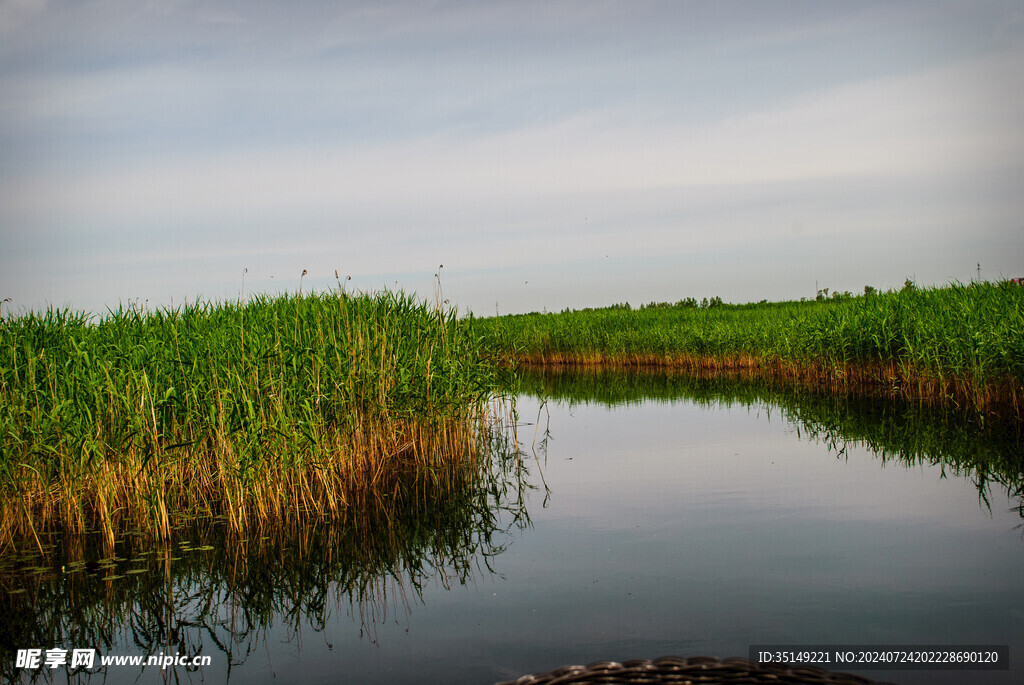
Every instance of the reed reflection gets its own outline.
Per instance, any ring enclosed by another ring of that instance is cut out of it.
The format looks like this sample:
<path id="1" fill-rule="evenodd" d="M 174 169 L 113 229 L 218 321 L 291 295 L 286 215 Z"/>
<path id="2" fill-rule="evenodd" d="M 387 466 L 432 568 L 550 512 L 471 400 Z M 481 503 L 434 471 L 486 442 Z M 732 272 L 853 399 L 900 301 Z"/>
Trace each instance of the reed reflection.
<path id="1" fill-rule="evenodd" d="M 894 462 L 907 466 L 938 465 L 944 475 L 971 479 L 984 506 L 991 507 L 993 490 L 1003 490 L 1024 519 L 1024 426 L 1013 420 L 998 421 L 977 413 L 952 411 L 938 405 L 859 396 L 817 392 L 807 388 L 757 379 L 741 372 L 704 374 L 658 370 L 607 370 L 584 368 L 525 369 L 520 376 L 520 392 L 552 400 L 619 406 L 651 401 L 692 403 L 703 406 L 762 408 L 770 415 L 775 411 L 797 428 L 799 436 L 824 443 L 836 456 L 844 457 L 848 445 L 862 445 L 877 455 L 883 464 Z"/>
<path id="2" fill-rule="evenodd" d="M 297 637 L 306 625 L 321 632 L 339 611 L 349 614 L 364 639 L 375 640 L 377 625 L 413 610 L 427 581 L 450 587 L 493 572 L 492 558 L 504 551 L 515 531 L 530 524 L 524 504 L 530 486 L 531 468 L 508 431 L 490 432 L 487 459 L 481 459 L 477 469 L 425 474 L 383 487 L 343 521 L 308 521 L 250 531 L 244 538 L 232 534 L 226 520 L 208 520 L 174 528 L 170 539 L 161 542 L 139 531 L 121 535 L 111 551 L 102 532 L 79 536 L 45 534 L 5 555 L 0 570 L 0 615 L 6 617 L 0 623 L 0 676 L 5 680 L 51 681 L 55 673 L 46 668 L 31 671 L 15 668 L 15 651 L 28 647 L 95 648 L 98 654 L 218 654 L 228 673 L 262 648 L 270 630 L 287 630 Z M 102 670 L 64 670 L 76 682 L 102 681 L 109 675 Z"/>

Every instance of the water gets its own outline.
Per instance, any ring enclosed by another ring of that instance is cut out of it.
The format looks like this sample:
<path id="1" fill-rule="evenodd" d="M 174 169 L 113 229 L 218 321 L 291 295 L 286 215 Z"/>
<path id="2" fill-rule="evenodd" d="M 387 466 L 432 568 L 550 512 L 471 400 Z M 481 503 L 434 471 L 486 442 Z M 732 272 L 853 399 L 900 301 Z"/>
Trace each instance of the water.
<path id="1" fill-rule="evenodd" d="M 108 654 L 202 653 L 213 661 L 199 670 L 108 667 L 105 682 L 224 681 L 246 682 L 491 683 L 572 663 L 677 655 L 745 656 L 751 644 L 1009 644 L 1011 663 L 1019 663 L 1024 645 L 1024 547 L 1021 512 L 1022 450 L 1017 436 L 927 409 L 864 401 L 851 403 L 729 381 L 637 374 L 567 374 L 527 379 L 518 402 L 517 453 L 507 451 L 486 479 L 456 493 L 431 493 L 354 526 L 283 531 L 201 550 L 202 543 L 218 539 L 217 525 L 179 533 L 190 545 L 145 555 L 142 543 L 120 542 L 114 569 L 93 574 L 125 576 L 115 581 L 94 580 L 88 572 L 10 576 L 4 587 L 31 591 L 5 596 L 0 649 L 99 646 Z M 1009 672 L 857 671 L 874 679 L 900 683 L 1010 683 L 1024 680 L 1019 666 Z M 65 683 L 68 673 L 44 669 L 41 677 Z M 102 551 L 85 549 L 82 558 L 100 558 Z"/>

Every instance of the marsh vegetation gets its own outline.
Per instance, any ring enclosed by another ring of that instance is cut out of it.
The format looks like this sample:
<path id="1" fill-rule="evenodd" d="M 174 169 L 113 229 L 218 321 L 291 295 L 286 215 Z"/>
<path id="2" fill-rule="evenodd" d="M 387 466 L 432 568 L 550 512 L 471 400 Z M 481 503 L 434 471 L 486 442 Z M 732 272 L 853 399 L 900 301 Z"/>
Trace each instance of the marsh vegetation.
<path id="1" fill-rule="evenodd" d="M 13 652 L 28 645 L 98 648 L 104 654 L 212 654 L 213 665 L 191 675 L 178 668 L 174 678 L 257 680 L 286 672 L 294 680 L 331 673 L 356 682 L 492 682 L 554 664 L 660 653 L 741 654 L 757 635 L 793 644 L 824 632 L 838 640 L 881 639 L 895 631 L 938 643 L 1022 642 L 1020 625 L 1007 610 L 1022 589 L 1019 569 L 1024 471 L 1015 423 L 977 422 L 972 414 L 916 402 L 869 397 L 844 397 L 774 379 L 752 379 L 741 372 L 694 373 L 672 368 L 559 367 L 519 373 L 518 425 L 489 432 L 474 470 L 442 481 L 424 471 L 396 481 L 395 496 L 368 498 L 337 520 L 296 516 L 234 533 L 226 514 L 172 525 L 169 536 L 128 528 L 109 547 L 103 533 L 46 532 L 11 545 L 0 559 L 0 610 L 18 621 L 0 621 L 0 676 L 45 683 L 62 674 L 14 669 Z M 70 675 L 79 682 L 158 682 L 163 672 L 112 668 Z M 934 683 L 934 672 L 923 672 L 913 683 Z"/>
<path id="2" fill-rule="evenodd" d="M 480 358 L 478 341 L 452 310 L 423 303 L 401 293 L 355 295 L 339 293 L 256 297 L 245 303 L 197 303 L 174 309 L 121 308 L 97 320 L 83 314 L 57 310 L 3 318 L 0 328 L 0 546 L 53 529 L 78 533 L 99 528 L 112 543 L 117 530 L 130 528 L 169 538 L 172 527 L 186 520 L 223 517 L 232 532 L 311 517 L 343 518 L 381 498 L 398 498 L 410 482 L 453 483 L 475 470 L 491 424 L 498 373 Z"/>
<path id="3" fill-rule="evenodd" d="M 357 513 L 329 526 L 310 518 L 275 521 L 239 536 L 231 529 L 226 515 L 175 524 L 166 538 L 141 530 L 122 531 L 111 546 L 102 533 L 41 532 L 39 547 L 27 540 L 0 556 L 0 615 L 22 617 L 17 621 L 0 621 L 0 677 L 6 682 L 51 682 L 55 671 L 45 668 L 31 674 L 15 667 L 15 653 L 27 645 L 94 647 L 104 654 L 121 650 L 151 654 L 216 655 L 206 678 L 226 679 L 255 655 L 257 662 L 267 639 L 282 629 L 295 640 L 307 627 L 318 633 L 341 616 L 350 618 L 360 637 L 375 642 L 378 627 L 387 622 L 404 621 L 422 600 L 423 587 L 437 582 L 447 588 L 468 584 L 492 571 L 492 558 L 502 553 L 515 531 L 530 523 L 523 502 L 529 485 L 517 451 L 504 433 L 494 432 L 478 468 L 442 484 L 421 476 L 406 482 L 395 497 L 383 497 L 364 504 Z M 138 669 L 98 668 L 93 672 L 83 669 L 65 669 L 71 682 L 137 680 Z M 149 675 L 164 676 L 157 667 Z"/>
<path id="4" fill-rule="evenodd" d="M 78 532 L 100 529 L 110 542 L 121 529 L 145 530 L 164 538 L 181 521 L 223 517 L 233 532 L 310 517 L 343 519 L 379 499 L 398 496 L 413 474 L 439 484 L 474 469 L 499 410 L 492 402 L 497 395 L 516 392 L 516 379 L 504 369 L 531 366 L 661 367 L 702 374 L 730 374 L 819 390 L 837 397 L 880 396 L 921 402 L 1019 426 L 1024 415 L 1024 287 L 1011 282 L 919 288 L 908 282 L 900 292 L 822 293 L 812 301 L 730 305 L 717 298 L 544 314 L 462 319 L 440 301 L 430 305 L 401 293 L 355 294 L 344 292 L 253 298 L 246 302 L 196 303 L 173 309 L 122 308 L 98 318 L 63 310 L 4 316 L 0 328 L 0 546 L 50 530 Z"/>
<path id="5" fill-rule="evenodd" d="M 863 296 L 820 293 L 816 300 L 729 305 L 716 298 L 699 303 L 691 298 L 672 303 L 654 303 L 635 309 L 626 303 L 601 309 L 544 314 L 513 315 L 477 320 L 475 324 L 491 355 L 507 364 L 633 366 L 660 366 L 699 371 L 743 370 L 756 377 L 771 377 L 840 394 L 873 394 L 969 408 L 982 414 L 993 413 L 1024 419 L 1024 288 L 1014 282 L 957 284 L 942 288 L 919 288 L 909 281 L 901 291 L 879 293 L 867 287 Z"/>

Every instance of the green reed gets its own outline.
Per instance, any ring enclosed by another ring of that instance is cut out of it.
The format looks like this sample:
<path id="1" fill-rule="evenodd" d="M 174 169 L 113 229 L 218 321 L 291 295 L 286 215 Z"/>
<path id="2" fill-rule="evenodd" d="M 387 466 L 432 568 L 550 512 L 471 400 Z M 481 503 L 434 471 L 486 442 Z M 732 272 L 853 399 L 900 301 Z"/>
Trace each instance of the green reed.
<path id="1" fill-rule="evenodd" d="M 982 410 L 1005 411 L 1019 418 L 1024 415 L 1024 288 L 1011 282 L 955 284 L 942 288 L 918 288 L 909 283 L 902 291 L 858 296 L 842 295 L 817 301 L 727 305 L 717 300 L 708 306 L 694 306 L 693 300 L 632 310 L 627 305 L 595 310 L 499 317 L 474 321 L 475 329 L 486 341 L 490 355 L 505 361 L 556 364 L 663 365 L 698 369 L 749 368 L 839 390 L 867 390 L 895 396 L 946 401 Z"/>
<path id="2" fill-rule="evenodd" d="M 452 311 L 422 303 L 402 293 L 355 295 L 343 293 L 256 298 L 246 303 L 201 303 L 153 311 L 123 307 L 96 321 L 81 313 L 59 310 L 21 315 L 0 322 L 0 542 L 52 524 L 82 531 L 97 524 L 111 535 L 118 522 L 131 520 L 166 532 L 176 517 L 227 514 L 237 529 L 252 522 L 301 515 L 336 515 L 373 488 L 390 487 L 387 480 L 401 471 L 425 470 L 442 479 L 445 466 L 472 458 L 496 379 L 493 369 L 480 361 L 477 341 Z"/>

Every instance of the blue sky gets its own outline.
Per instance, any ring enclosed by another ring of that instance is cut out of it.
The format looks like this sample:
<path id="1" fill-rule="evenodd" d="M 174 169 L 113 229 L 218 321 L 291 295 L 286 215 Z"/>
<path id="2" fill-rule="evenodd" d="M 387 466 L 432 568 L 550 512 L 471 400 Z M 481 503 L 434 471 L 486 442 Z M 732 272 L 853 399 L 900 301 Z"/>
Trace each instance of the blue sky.
<path id="1" fill-rule="evenodd" d="M 402 288 L 430 299 L 440 263 L 444 297 L 463 311 L 488 314 L 719 296 L 731 302 L 814 297 L 815 287 L 848 290 L 972 279 L 980 262 L 983 279 L 1024 275 L 1024 11 L 1021 2 L 303 2 L 81 1 L 0 0 L 0 296 L 7 312 L 58 306 L 99 312 L 132 300 L 157 306 L 240 297 L 245 272 L 245 293 L 295 291 L 304 269 L 303 288 L 330 289 L 336 269 L 356 289 Z"/>

